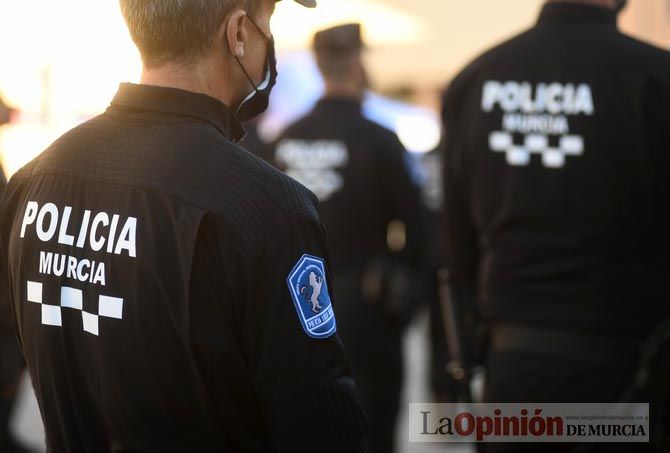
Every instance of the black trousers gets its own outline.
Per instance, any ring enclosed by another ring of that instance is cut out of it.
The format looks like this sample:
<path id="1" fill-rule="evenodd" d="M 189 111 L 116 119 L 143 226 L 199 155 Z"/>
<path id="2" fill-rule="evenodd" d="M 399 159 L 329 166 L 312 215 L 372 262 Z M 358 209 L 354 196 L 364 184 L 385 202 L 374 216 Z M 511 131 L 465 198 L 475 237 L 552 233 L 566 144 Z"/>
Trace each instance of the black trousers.
<path id="1" fill-rule="evenodd" d="M 599 361 L 596 356 L 591 360 L 578 360 L 563 356 L 517 351 L 499 351 L 490 353 L 486 361 L 485 402 L 506 403 L 613 403 L 619 401 L 633 380 L 637 363 Z M 648 444 L 599 444 L 581 445 L 569 443 L 489 443 L 478 445 L 478 452 L 483 453 L 549 453 L 558 452 L 565 453 L 582 452 L 586 453 L 607 452 L 641 452 L 650 451 Z"/>
<path id="2" fill-rule="evenodd" d="M 10 419 L 15 401 L 17 386 L 20 377 L 25 367 L 23 356 L 20 350 L 17 338 L 13 333 L 2 333 L 0 336 L 0 451 L 12 451 L 7 446 L 13 445 L 13 440 L 9 428 Z"/>

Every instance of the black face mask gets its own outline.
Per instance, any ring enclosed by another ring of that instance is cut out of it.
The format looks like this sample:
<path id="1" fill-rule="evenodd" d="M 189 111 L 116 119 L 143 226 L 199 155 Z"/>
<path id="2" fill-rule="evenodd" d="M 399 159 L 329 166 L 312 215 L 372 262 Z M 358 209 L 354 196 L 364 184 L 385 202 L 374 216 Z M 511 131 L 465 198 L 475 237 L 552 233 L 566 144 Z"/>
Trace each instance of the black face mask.
<path id="1" fill-rule="evenodd" d="M 263 81 L 257 86 L 237 56 L 235 57 L 242 70 L 254 89 L 240 104 L 236 112 L 237 119 L 242 122 L 247 121 L 263 113 L 267 109 L 269 102 L 270 94 L 276 82 L 278 74 L 274 40 L 272 37 L 268 38 L 256 22 L 249 18 L 250 21 L 257 27 L 259 31 L 267 41 L 267 58 L 265 66 L 265 76 Z"/>
<path id="2" fill-rule="evenodd" d="M 622 9 L 623 10 L 627 3 L 627 0 L 617 0 L 616 3 L 615 8 L 615 12 L 619 13 Z"/>

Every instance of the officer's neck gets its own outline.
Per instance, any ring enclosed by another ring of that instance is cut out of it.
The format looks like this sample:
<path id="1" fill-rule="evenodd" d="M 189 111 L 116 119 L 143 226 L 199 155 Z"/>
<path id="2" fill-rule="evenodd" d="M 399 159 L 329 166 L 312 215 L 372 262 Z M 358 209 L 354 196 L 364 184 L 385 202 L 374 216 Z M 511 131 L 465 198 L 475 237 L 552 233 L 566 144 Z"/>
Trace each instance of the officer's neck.
<path id="1" fill-rule="evenodd" d="M 337 99 L 350 100 L 356 102 L 362 102 L 365 92 L 360 86 L 352 81 L 330 81 L 326 80 L 325 83 L 324 98 L 331 99 Z"/>
<path id="2" fill-rule="evenodd" d="M 567 3 L 587 5 L 591 6 L 595 6 L 614 10 L 616 7 L 616 0 L 545 0 L 545 3 Z"/>
<path id="3" fill-rule="evenodd" d="M 213 67 L 218 63 L 205 59 L 195 64 L 187 65 L 176 63 L 168 63 L 155 68 L 144 67 L 141 78 L 142 84 L 179 89 L 207 95 L 220 101 L 230 107 L 236 100 L 228 80 L 228 74 L 219 67 Z"/>

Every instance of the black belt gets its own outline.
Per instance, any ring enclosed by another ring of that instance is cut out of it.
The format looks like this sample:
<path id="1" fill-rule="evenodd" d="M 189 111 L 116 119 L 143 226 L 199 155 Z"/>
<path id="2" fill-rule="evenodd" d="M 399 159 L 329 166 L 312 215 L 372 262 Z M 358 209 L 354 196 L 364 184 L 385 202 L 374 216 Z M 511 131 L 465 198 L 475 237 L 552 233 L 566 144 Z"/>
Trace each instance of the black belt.
<path id="1" fill-rule="evenodd" d="M 593 361 L 610 363 L 622 362 L 636 365 L 641 355 L 641 343 L 635 341 L 588 333 L 531 327 L 511 324 L 497 324 L 491 328 L 490 347 L 490 352 L 499 352 L 514 351 L 558 356 L 585 361 Z"/>

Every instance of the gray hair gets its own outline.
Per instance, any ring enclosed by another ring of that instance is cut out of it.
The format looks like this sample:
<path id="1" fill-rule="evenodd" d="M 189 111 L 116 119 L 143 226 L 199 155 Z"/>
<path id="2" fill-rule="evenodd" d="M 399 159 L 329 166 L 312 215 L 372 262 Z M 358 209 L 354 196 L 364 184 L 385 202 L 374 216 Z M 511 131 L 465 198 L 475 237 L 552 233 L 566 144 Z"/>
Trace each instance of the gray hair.
<path id="1" fill-rule="evenodd" d="M 224 19 L 237 7 L 249 8 L 250 14 L 254 14 L 259 0 L 119 0 L 122 13 L 127 24 L 131 36 L 139 50 L 145 66 L 152 68 L 157 67 L 169 62 L 192 63 L 204 56 L 210 51 L 214 43 L 213 38 Z"/>

